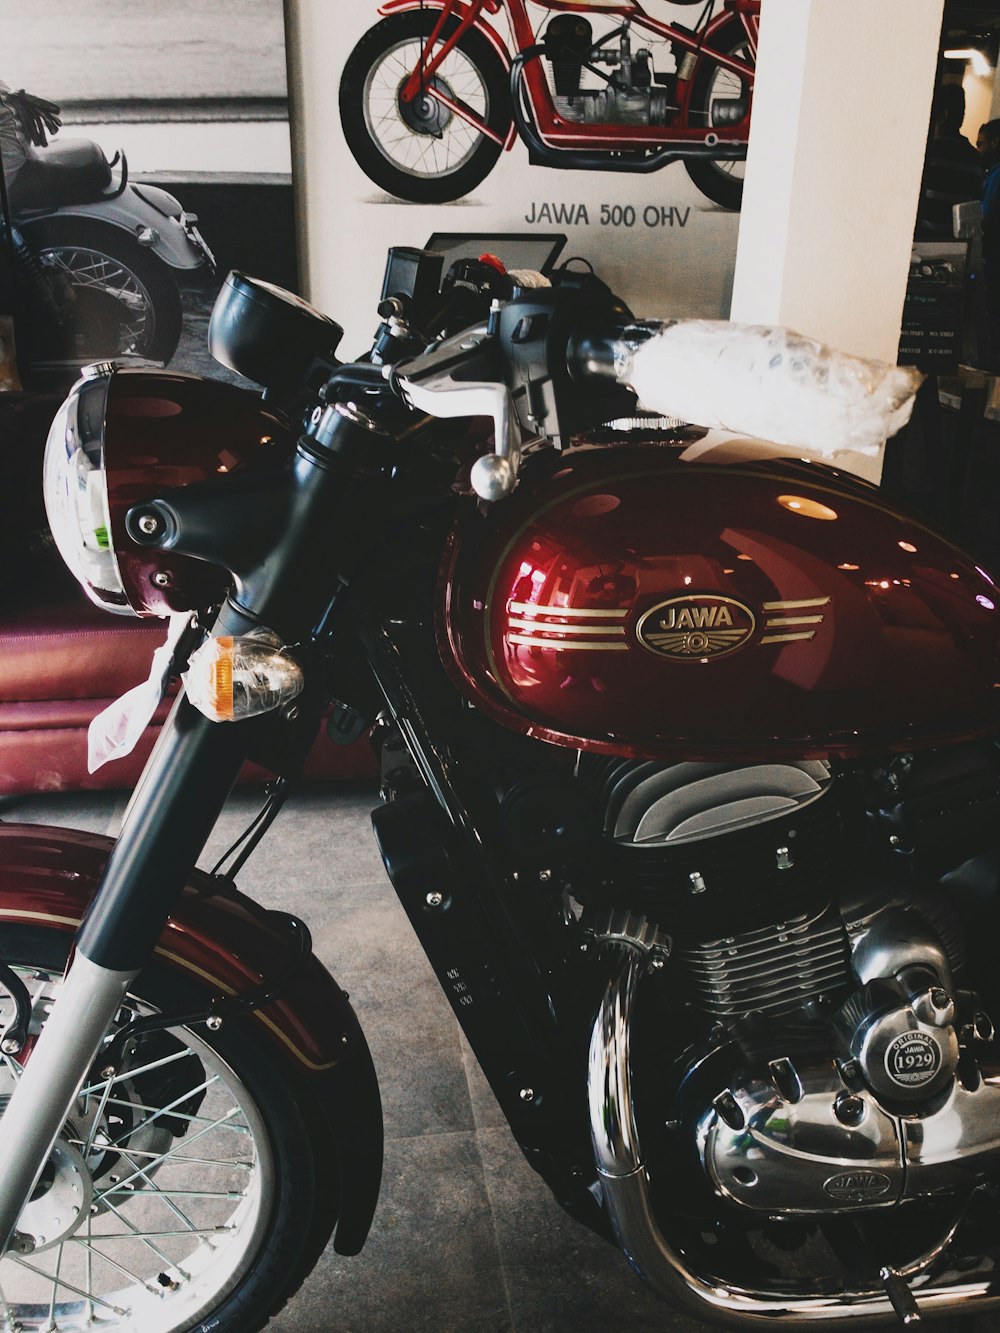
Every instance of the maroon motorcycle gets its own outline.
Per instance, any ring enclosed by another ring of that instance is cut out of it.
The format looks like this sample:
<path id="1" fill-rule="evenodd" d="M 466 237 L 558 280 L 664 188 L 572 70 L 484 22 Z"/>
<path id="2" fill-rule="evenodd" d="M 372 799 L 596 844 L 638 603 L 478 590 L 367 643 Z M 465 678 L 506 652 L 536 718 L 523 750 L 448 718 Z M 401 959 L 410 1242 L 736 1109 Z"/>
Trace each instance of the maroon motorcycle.
<path id="1" fill-rule="evenodd" d="M 714 0 L 708 0 L 694 28 L 649 14 L 638 0 L 522 0 L 389 0 L 378 8 L 384 19 L 363 36 L 346 62 L 339 91 L 342 126 L 349 149 L 370 179 L 394 195 L 417 202 L 445 202 L 466 195 L 485 179 L 503 152 L 522 139 L 531 163 L 566 169 L 648 173 L 681 159 L 700 192 L 727 209 L 740 208 L 758 40 L 760 0 L 724 0 L 717 13 Z M 503 13 L 510 31 L 509 45 L 489 20 Z M 653 45 L 632 46 L 635 33 Z M 532 17 L 532 7 L 543 10 L 541 23 Z M 672 0 L 689 6 L 702 0 Z"/>
<path id="2" fill-rule="evenodd" d="M 678 1309 L 720 1325 L 827 1329 L 955 1317 L 1000 1308 L 1000 1051 L 994 1039 L 1000 792 L 1000 589 L 973 555 L 865 482 L 783 446 L 667 424 L 637 408 L 665 409 L 684 347 L 728 336 L 746 362 L 819 385 L 822 431 L 845 393 L 850 434 L 888 381 L 888 421 L 914 385 L 779 333 L 640 323 L 596 277 L 563 269 L 546 285 L 488 260 L 459 260 L 443 278 L 440 254 L 392 251 L 374 347 L 358 362 L 337 360 L 338 326 L 288 293 L 233 273 L 212 315 L 211 342 L 217 358 L 266 387 L 266 396 L 184 375 L 96 366 L 71 391 L 52 428 L 46 457 L 46 501 L 61 552 L 91 597 L 112 612 L 171 616 L 172 665 L 185 682 L 115 841 L 54 828 L 0 827 L 1 1307 L 11 1330 L 257 1330 L 295 1289 L 331 1237 L 345 1256 L 362 1248 L 380 1189 L 381 1123 L 376 1075 L 346 996 L 313 956 L 303 923 L 247 901 L 233 880 L 278 810 L 321 721 L 346 742 L 369 730 L 383 762 L 375 834 L 392 883 L 526 1156 L 570 1214 L 623 1248 L 635 1268 Z M 217 875 L 191 871 L 247 757 L 280 775 L 261 813 Z"/>

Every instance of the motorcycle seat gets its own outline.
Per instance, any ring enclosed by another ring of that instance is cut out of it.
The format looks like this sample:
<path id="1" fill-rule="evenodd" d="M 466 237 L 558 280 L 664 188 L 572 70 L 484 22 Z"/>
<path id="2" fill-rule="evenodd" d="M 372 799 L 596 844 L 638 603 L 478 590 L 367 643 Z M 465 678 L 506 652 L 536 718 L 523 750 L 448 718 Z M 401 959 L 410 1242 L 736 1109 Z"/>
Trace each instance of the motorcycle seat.
<path id="1" fill-rule="evenodd" d="M 110 186 L 112 179 L 111 167 L 101 147 L 92 141 L 83 139 L 65 139 L 43 148 L 32 148 L 11 186 L 11 207 L 15 217 L 26 212 L 42 209 L 52 209 L 75 203 L 88 202 L 98 197 Z"/>

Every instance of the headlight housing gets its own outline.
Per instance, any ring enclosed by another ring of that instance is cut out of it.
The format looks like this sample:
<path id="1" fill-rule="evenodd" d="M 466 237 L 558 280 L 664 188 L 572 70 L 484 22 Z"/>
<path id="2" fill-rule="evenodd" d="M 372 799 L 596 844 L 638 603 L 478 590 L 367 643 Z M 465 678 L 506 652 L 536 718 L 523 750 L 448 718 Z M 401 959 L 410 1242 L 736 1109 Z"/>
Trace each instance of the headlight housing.
<path id="1" fill-rule="evenodd" d="M 99 364 L 87 369 L 59 409 L 49 431 L 44 464 L 44 494 L 49 523 L 60 554 L 91 600 L 109 611 L 150 617 L 197 610 L 215 605 L 226 596 L 232 579 L 222 567 L 172 551 L 138 546 L 127 534 L 125 520 L 130 508 L 181 487 L 255 467 L 272 466 L 293 450 L 294 440 L 287 425 L 267 410 L 255 392 L 196 376 Z"/>
<path id="2" fill-rule="evenodd" d="M 104 431 L 109 377 L 97 375 L 79 380 L 60 407 L 49 430 L 44 460 L 43 483 L 46 511 L 53 537 L 64 562 L 94 602 L 113 612 L 131 614 L 112 545 L 104 460 Z"/>

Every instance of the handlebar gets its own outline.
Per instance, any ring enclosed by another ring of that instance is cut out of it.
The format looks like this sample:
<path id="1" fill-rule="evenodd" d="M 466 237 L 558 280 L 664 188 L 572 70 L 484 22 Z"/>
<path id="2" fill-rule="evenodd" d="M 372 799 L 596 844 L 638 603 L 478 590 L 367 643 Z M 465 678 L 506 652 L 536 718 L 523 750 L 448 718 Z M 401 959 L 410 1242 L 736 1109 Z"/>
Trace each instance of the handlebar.
<path id="1" fill-rule="evenodd" d="M 604 287 L 598 301 L 554 288 L 517 294 L 501 307 L 495 302 L 489 325 L 456 336 L 415 360 L 396 367 L 397 381 L 410 404 L 434 416 L 490 415 L 495 421 L 495 455 L 476 463 L 472 485 L 483 500 L 493 501 L 511 493 L 516 484 L 521 442 L 519 432 L 565 445 L 576 434 L 639 409 L 708 427 L 755 437 L 828 459 L 845 450 L 876 457 L 886 439 L 908 420 L 922 376 L 915 370 L 849 356 L 785 329 L 714 321 L 637 321 Z"/>

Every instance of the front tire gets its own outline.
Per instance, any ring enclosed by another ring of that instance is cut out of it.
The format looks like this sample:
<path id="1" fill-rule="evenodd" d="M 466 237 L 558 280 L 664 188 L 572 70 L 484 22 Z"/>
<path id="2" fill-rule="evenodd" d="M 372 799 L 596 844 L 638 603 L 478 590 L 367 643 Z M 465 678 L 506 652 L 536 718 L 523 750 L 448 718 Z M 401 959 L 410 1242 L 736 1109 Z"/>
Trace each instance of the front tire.
<path id="1" fill-rule="evenodd" d="M 176 350 L 181 333 L 182 311 L 178 286 L 169 267 L 122 229 L 88 218 L 53 216 L 22 224 L 20 231 L 40 262 L 51 285 L 56 285 L 67 314 L 61 320 L 42 308 L 36 294 L 29 293 L 31 316 L 28 323 L 28 364 L 56 361 L 90 362 L 128 356 L 168 363 Z"/>
<path id="2" fill-rule="evenodd" d="M 747 118 L 750 113 L 752 91 L 746 80 L 714 63 L 708 55 L 702 55 L 694 74 L 688 118 L 690 125 L 709 129 L 721 123 L 721 103 L 744 102 Z M 685 166 L 691 180 L 708 199 L 731 211 L 739 211 L 742 200 L 745 159 L 734 160 L 700 157 L 685 160 Z M 735 20 L 722 27 L 713 40 L 716 49 L 725 54 L 734 56 L 750 64 L 754 64 L 747 34 L 741 22 Z"/>
<path id="3" fill-rule="evenodd" d="M 1 1309 L 10 1326 L 28 1333 L 83 1333 L 97 1327 L 116 1333 L 250 1333 L 261 1328 L 295 1291 L 324 1248 L 337 1215 L 337 1172 L 310 1092 L 261 1037 L 254 1019 L 226 1020 L 220 1030 L 174 1028 L 141 1036 L 110 1085 L 97 1071 L 89 1077 L 18 1227 L 40 1234 L 47 1242 L 28 1256 L 7 1255 L 0 1263 Z M 65 966 L 70 936 L 52 929 L 15 927 L 0 935 L 0 956 L 17 971 L 33 995 L 33 1032 L 39 1029 Z M 189 1012 L 211 998 L 158 963 L 136 980 L 117 1020 L 159 1012 Z M 0 1056 L 0 1082 L 10 1087 L 18 1075 L 19 1057 Z M 0 1002 L 4 1026 L 12 1011 L 5 992 Z M 67 1220 L 67 1201 L 78 1203 L 79 1218 Z"/>
<path id="4" fill-rule="evenodd" d="M 364 35 L 347 60 L 339 87 L 342 127 L 350 151 L 369 179 L 396 197 L 419 203 L 442 203 L 465 196 L 485 179 L 502 153 L 502 147 L 427 93 L 404 105 L 399 95 L 438 19 L 437 10 L 420 10 L 388 16 Z M 502 142 L 511 126 L 506 69 L 487 38 L 473 28 L 464 35 L 430 80 L 443 96 L 470 109 Z"/>

